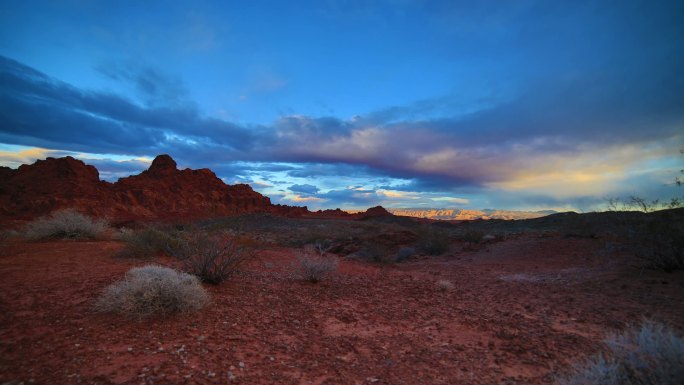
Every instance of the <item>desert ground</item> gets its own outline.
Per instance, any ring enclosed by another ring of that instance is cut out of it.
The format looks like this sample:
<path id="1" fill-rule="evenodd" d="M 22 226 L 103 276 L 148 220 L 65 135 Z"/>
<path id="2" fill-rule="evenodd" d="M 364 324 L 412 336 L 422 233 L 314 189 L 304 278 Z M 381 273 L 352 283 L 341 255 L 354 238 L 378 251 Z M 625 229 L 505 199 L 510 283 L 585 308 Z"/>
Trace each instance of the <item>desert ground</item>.
<path id="1" fill-rule="evenodd" d="M 353 221 L 292 219 L 255 220 L 235 218 L 199 224 L 205 229 L 229 229 L 252 243 L 254 256 L 226 281 L 218 285 L 203 284 L 213 298 L 211 304 L 196 312 L 138 318 L 95 312 L 92 307 L 103 289 L 134 267 L 149 264 L 176 266 L 177 261 L 163 253 L 145 259 L 120 256 L 126 245 L 113 234 L 100 240 L 66 240 L 28 241 L 16 235 L 4 241 L 0 263 L 0 383 L 7 384 L 543 384 L 551 384 L 579 360 L 604 349 L 602 338 L 648 317 L 684 331 L 684 273 L 642 269 L 632 250 L 621 243 L 619 234 L 587 232 L 584 224 L 553 228 L 554 220 L 481 222 L 466 224 L 432 223 L 449 237 L 448 249 L 435 257 L 418 251 L 401 263 L 383 263 L 365 260 L 353 252 L 355 242 L 375 242 L 389 248 L 414 242 L 416 225 L 392 220 Z M 323 236 L 344 240 L 331 255 L 340 261 L 337 270 L 316 284 L 302 279 L 297 270 L 297 257 L 308 240 Z M 463 241 L 464 225 L 493 235 L 478 243 Z"/>

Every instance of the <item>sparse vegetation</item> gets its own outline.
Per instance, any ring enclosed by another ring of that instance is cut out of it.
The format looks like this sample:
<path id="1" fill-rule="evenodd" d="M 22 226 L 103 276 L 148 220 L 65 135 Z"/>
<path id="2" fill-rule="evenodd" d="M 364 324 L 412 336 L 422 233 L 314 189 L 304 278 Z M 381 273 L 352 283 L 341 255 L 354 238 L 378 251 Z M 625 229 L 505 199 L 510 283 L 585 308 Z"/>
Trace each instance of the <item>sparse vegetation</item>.
<path id="1" fill-rule="evenodd" d="M 450 241 L 449 234 L 445 231 L 426 224 L 417 230 L 418 237 L 417 246 L 424 252 L 429 255 L 438 255 L 442 254 L 448 250 L 450 245 Z"/>
<path id="2" fill-rule="evenodd" d="M 234 238 L 217 235 L 209 235 L 199 232 L 192 232 L 179 238 L 172 244 L 167 244 L 166 252 L 183 262 L 184 271 L 197 276 L 203 282 L 211 284 L 219 284 L 228 279 L 239 270 L 241 265 L 251 258 L 252 254 L 250 249 L 239 244 Z"/>
<path id="3" fill-rule="evenodd" d="M 471 245 L 479 244 L 480 243 L 484 240 L 485 234 L 484 232 L 476 229 L 466 229 L 461 236 L 461 240 Z"/>
<path id="4" fill-rule="evenodd" d="M 633 231 L 631 243 L 636 250 L 637 255 L 642 259 L 644 268 L 669 272 L 681 269 L 684 269 L 684 226 L 676 221 L 663 218 L 657 220 L 653 220 L 640 226 L 637 230 Z"/>
<path id="5" fill-rule="evenodd" d="M 305 248 L 303 252 L 297 256 L 298 263 L 297 267 L 302 279 L 315 283 L 319 282 L 334 272 L 337 268 L 338 263 L 336 257 L 328 255 L 324 252 L 321 252 L 312 248 Z"/>
<path id="6" fill-rule="evenodd" d="M 450 291 L 454 289 L 454 284 L 450 281 L 445 279 L 441 279 L 436 282 L 436 286 L 439 290 L 444 291 Z"/>
<path id="7" fill-rule="evenodd" d="M 376 240 L 367 240 L 358 251 L 354 254 L 356 258 L 368 262 L 373 262 L 386 264 L 395 262 L 394 257 L 389 248 L 389 247 L 381 243 Z"/>
<path id="8" fill-rule="evenodd" d="M 108 229 L 108 223 L 104 220 L 94 219 L 71 209 L 53 212 L 50 216 L 39 218 L 28 224 L 25 231 L 25 237 L 31 240 L 62 239 L 74 239 L 97 238 L 103 235 Z"/>
<path id="9" fill-rule="evenodd" d="M 608 349 L 605 354 L 600 354 L 590 357 L 586 362 L 575 365 L 574 372 L 567 376 L 559 379 L 558 385 L 592 385 L 596 384 L 607 385 L 673 385 L 680 384 L 684 376 L 684 339 L 666 326 L 646 320 L 639 328 L 634 328 L 613 336 L 605 340 Z"/>
<path id="10" fill-rule="evenodd" d="M 605 224 L 599 223 L 599 217 L 590 213 L 584 214 L 569 213 L 565 218 L 561 226 L 561 232 L 565 237 L 574 238 L 591 238 L 593 239 L 598 238 L 600 233 L 607 230 Z"/>
<path id="11" fill-rule="evenodd" d="M 197 277 L 165 267 L 156 265 L 149 265 L 142 267 L 134 268 L 128 271 L 123 279 L 107 287 L 97 301 L 94 309 L 99 312 L 118 313 L 133 317 L 141 318 L 155 314 L 164 314 L 199 310 L 209 302 L 209 295 L 201 285 Z"/>
<path id="12" fill-rule="evenodd" d="M 0 256 L 4 256 L 8 254 L 8 242 L 11 236 L 10 232 L 6 230 L 0 230 Z"/>
<path id="13" fill-rule="evenodd" d="M 416 252 L 415 248 L 411 247 L 401 247 L 394 256 L 393 258 L 394 262 L 402 262 L 406 260 L 415 254 L 416 254 Z"/>
<path id="14" fill-rule="evenodd" d="M 149 227 L 139 230 L 134 230 L 122 229 L 119 239 L 125 243 L 125 248 L 121 251 L 120 256 L 126 257 L 143 258 L 149 258 L 153 257 L 159 253 L 165 251 L 166 247 L 177 242 L 175 238 L 169 234 L 153 227 Z"/>

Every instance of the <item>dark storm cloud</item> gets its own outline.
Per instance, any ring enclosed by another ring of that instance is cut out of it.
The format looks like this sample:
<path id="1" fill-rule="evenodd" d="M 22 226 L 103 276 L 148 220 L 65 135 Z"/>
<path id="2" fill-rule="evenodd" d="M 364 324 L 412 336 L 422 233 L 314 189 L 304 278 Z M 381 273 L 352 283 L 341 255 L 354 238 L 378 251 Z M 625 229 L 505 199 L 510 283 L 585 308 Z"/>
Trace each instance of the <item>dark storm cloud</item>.
<path id="1" fill-rule="evenodd" d="M 173 137 L 184 135 L 180 142 L 190 143 L 194 140 L 230 150 L 244 149 L 252 143 L 252 135 L 247 129 L 218 119 L 202 117 L 192 106 L 144 108 L 116 95 L 100 92 L 83 91 L 30 68 L 11 59 L 0 57 L 0 115 L 2 122 L 0 129 L 0 139 L 7 143 L 35 145 L 81 151 L 133 154 L 148 154 L 152 151 L 168 152 L 179 146 L 178 139 Z M 222 141 L 215 144 L 213 137 Z"/>

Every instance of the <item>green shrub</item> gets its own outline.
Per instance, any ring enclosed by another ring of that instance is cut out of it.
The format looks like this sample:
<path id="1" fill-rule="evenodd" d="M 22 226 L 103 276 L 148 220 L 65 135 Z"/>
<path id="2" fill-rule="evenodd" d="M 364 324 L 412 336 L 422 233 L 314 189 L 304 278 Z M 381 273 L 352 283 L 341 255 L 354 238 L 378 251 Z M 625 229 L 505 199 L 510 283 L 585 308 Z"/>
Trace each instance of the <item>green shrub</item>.
<path id="1" fill-rule="evenodd" d="M 151 227 L 140 230 L 124 230 L 123 228 L 119 237 L 122 242 L 124 242 L 125 246 L 120 255 L 124 257 L 147 258 L 153 257 L 159 253 L 165 251 L 168 246 L 176 242 L 176 238 L 169 234 Z"/>
<path id="2" fill-rule="evenodd" d="M 631 329 L 621 334 L 615 335 L 605 340 L 608 350 L 605 354 L 600 354 L 590 357 L 586 362 L 574 365 L 574 372 L 569 375 L 558 379 L 558 385 L 650 385 L 654 384 L 663 385 L 679 385 L 684 377 L 684 339 L 662 324 L 646 321 L 638 328 Z"/>
<path id="3" fill-rule="evenodd" d="M 142 267 L 134 268 L 128 271 L 123 279 L 107 287 L 97 301 L 94 309 L 99 312 L 117 313 L 140 318 L 156 314 L 165 314 L 179 312 L 186 312 L 198 310 L 209 302 L 209 296 L 195 276 L 157 265 L 149 265 Z"/>
<path id="4" fill-rule="evenodd" d="M 25 231 L 25 237 L 31 240 L 60 239 L 70 239 L 99 238 L 108 228 L 108 223 L 104 220 L 99 220 L 93 219 L 72 209 L 68 209 L 54 212 L 50 216 L 39 218 L 28 224 Z"/>
<path id="5" fill-rule="evenodd" d="M 252 257 L 252 251 L 247 247 L 241 245 L 233 238 L 222 237 L 217 235 L 212 235 L 195 232 L 179 238 L 174 244 L 169 244 L 166 249 L 167 253 L 182 261 L 184 271 L 197 276 L 203 282 L 213 284 L 219 284 L 232 276 L 246 261 Z"/>

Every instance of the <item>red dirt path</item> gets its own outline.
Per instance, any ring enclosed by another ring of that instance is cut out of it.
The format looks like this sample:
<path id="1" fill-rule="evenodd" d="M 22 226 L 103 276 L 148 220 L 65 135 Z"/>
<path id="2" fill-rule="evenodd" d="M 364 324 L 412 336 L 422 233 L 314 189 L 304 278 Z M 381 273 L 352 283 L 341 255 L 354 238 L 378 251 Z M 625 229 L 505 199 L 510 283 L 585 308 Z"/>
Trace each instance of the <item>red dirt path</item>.
<path id="1" fill-rule="evenodd" d="M 645 316 L 666 321 L 680 330 L 684 328 L 684 275 L 648 272 L 640 277 L 637 268 L 626 266 L 619 254 L 604 253 L 604 241 L 527 235 L 487 246 L 478 251 L 461 251 L 437 258 L 425 258 L 390 267 L 343 260 L 336 275 L 316 285 L 302 281 L 291 275 L 295 249 L 264 249 L 246 271 L 220 286 L 207 286 L 214 304 L 198 313 L 139 321 L 91 312 L 92 303 L 105 286 L 122 277 L 127 270 L 146 262 L 113 257 L 123 245 L 113 241 L 79 242 L 13 243 L 0 261 L 0 383 L 87 384 L 538 384 L 552 383 L 554 373 L 567 369 L 569 363 L 597 350 L 603 336 Z M 453 290 L 441 290 L 436 282 L 443 279 L 453 283 Z"/>

